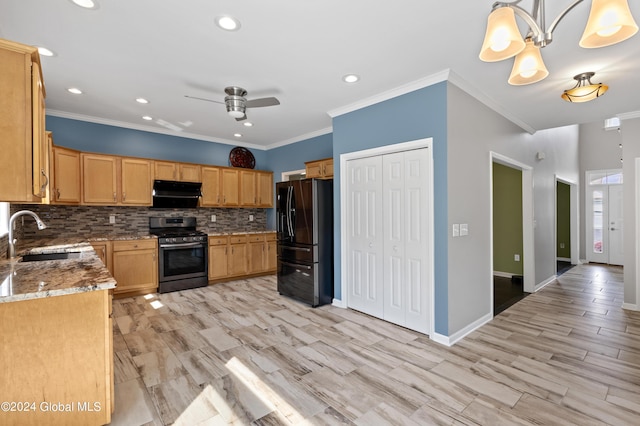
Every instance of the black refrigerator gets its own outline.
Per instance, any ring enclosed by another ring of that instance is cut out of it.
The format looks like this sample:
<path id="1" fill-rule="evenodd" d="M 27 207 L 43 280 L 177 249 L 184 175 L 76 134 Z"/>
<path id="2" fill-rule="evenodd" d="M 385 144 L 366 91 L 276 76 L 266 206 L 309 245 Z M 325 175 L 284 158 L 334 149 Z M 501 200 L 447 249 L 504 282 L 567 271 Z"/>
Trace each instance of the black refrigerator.
<path id="1" fill-rule="evenodd" d="M 314 307 L 331 303 L 333 298 L 333 180 L 304 179 L 295 181 L 276 183 L 277 236 L 278 244 L 277 290 L 281 294 L 307 303 Z"/>

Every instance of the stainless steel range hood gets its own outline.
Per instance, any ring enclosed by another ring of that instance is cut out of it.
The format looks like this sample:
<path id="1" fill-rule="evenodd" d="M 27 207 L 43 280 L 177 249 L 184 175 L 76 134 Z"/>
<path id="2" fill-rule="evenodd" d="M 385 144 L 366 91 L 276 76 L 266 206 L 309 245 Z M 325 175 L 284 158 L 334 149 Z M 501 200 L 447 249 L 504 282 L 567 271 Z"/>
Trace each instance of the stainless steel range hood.
<path id="1" fill-rule="evenodd" d="M 153 188 L 153 208 L 193 208 L 197 207 L 199 198 L 201 197 L 201 190 L 202 184 L 193 182 L 184 182 L 160 180 L 155 180 Z"/>

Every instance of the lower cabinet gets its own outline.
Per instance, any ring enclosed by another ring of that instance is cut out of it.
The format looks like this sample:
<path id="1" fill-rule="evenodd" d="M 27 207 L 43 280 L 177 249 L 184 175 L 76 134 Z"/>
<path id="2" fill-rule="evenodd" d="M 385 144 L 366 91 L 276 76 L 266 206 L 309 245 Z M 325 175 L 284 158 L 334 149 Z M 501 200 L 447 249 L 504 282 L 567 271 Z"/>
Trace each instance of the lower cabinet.
<path id="1" fill-rule="evenodd" d="M 12 401 L 18 404 L 15 411 L 0 410 L 0 425 L 101 425 L 110 423 L 113 410 L 113 391 L 114 381 L 113 360 L 112 297 L 110 289 L 4 303 L 0 303 L 0 324 L 4 324 L 0 349 L 0 393 L 3 401 Z"/>
<path id="2" fill-rule="evenodd" d="M 276 233 L 257 233 L 255 234 L 248 234 L 225 236 L 209 236 L 209 281 L 220 282 L 242 277 L 264 275 L 276 272 Z"/>
<path id="3" fill-rule="evenodd" d="M 156 239 L 143 239 L 141 240 L 120 240 L 112 241 L 111 272 L 117 282 L 117 286 L 114 295 L 123 297 L 157 292 L 158 282 L 158 251 Z"/>

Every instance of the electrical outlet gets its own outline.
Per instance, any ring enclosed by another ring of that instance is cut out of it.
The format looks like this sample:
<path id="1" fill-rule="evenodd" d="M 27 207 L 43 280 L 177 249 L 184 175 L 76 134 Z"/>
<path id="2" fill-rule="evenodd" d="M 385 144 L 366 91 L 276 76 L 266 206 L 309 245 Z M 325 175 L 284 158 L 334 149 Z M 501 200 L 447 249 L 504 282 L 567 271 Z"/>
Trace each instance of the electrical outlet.
<path id="1" fill-rule="evenodd" d="M 252 222 L 254 221 L 254 216 L 255 215 L 251 214 L 249 216 L 249 221 Z"/>
<path id="2" fill-rule="evenodd" d="M 519 254 L 515 254 L 514 257 L 514 261 L 519 262 L 520 260 L 520 256 Z"/>
<path id="3" fill-rule="evenodd" d="M 565 244 L 564 243 L 560 243 L 560 248 L 565 248 Z"/>
<path id="4" fill-rule="evenodd" d="M 115 224 L 116 222 L 116 216 L 114 215 L 109 215 L 109 223 L 111 224 Z"/>
<path id="5" fill-rule="evenodd" d="M 468 225 L 469 224 L 460 224 L 460 236 L 466 236 L 469 234 Z"/>
<path id="6" fill-rule="evenodd" d="M 216 219 L 216 215 L 211 215 L 211 222 L 216 222 L 217 218 Z"/>

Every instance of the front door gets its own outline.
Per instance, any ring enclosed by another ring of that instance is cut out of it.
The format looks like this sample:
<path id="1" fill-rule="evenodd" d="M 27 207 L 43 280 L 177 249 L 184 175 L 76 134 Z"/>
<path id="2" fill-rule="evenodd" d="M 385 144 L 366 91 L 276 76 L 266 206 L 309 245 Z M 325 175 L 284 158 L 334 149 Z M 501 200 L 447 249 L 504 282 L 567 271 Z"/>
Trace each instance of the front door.
<path id="1" fill-rule="evenodd" d="M 587 209 L 587 261 L 592 262 L 619 265 L 623 265 L 624 261 L 623 248 L 623 196 L 622 173 L 618 171 L 605 171 L 601 172 L 587 172 L 587 195 L 586 199 Z"/>

